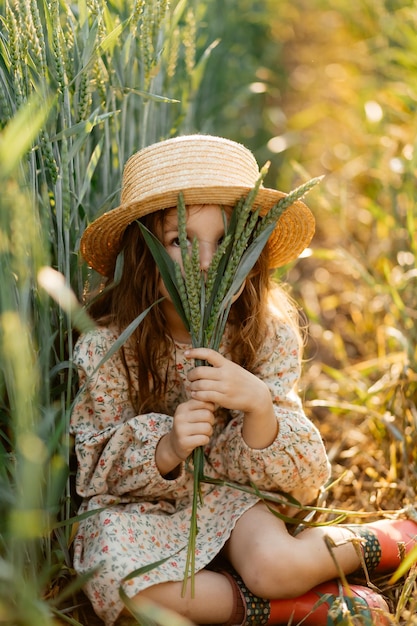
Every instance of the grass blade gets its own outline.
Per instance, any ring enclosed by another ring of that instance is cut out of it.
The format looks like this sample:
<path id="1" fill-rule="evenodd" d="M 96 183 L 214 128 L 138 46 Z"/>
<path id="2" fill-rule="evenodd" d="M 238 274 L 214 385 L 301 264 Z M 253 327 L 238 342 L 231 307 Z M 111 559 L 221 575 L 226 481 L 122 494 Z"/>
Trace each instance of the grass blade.
<path id="1" fill-rule="evenodd" d="M 161 274 L 162 279 L 175 307 L 185 326 L 189 331 L 189 321 L 185 313 L 178 287 L 175 269 L 175 264 L 160 241 L 142 223 L 138 221 L 138 225 L 141 231 L 158 268 Z"/>

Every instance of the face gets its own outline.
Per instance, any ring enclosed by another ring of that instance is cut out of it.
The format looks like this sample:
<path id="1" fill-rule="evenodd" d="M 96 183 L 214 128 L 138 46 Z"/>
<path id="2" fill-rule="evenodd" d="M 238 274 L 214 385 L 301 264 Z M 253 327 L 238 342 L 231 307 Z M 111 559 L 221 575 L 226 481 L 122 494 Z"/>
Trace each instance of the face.
<path id="1" fill-rule="evenodd" d="M 224 224 L 224 213 L 219 205 L 191 205 L 187 207 L 187 242 L 191 252 L 193 239 L 197 239 L 199 245 L 200 259 L 200 268 L 203 272 L 207 272 L 214 254 L 225 233 Z M 178 236 L 178 222 L 176 208 L 167 213 L 165 218 L 161 235 L 161 240 L 171 258 L 177 262 L 182 266 L 181 251 Z"/>
<path id="2" fill-rule="evenodd" d="M 191 252 L 192 241 L 196 238 L 199 244 L 200 262 L 200 270 L 206 273 L 218 247 L 224 236 L 225 232 L 224 219 L 228 219 L 230 211 L 223 209 L 218 205 L 188 205 L 187 210 L 187 220 L 186 224 L 188 244 Z M 173 209 L 166 212 L 162 226 L 157 234 L 171 258 L 182 266 L 182 260 L 179 240 L 177 210 Z M 166 317 L 167 322 L 174 336 L 184 338 L 181 334 L 181 323 L 162 280 L 160 280 L 160 294 L 166 298 L 162 304 Z M 234 296 L 233 301 L 237 299 L 243 290 L 244 284 L 238 293 Z"/>

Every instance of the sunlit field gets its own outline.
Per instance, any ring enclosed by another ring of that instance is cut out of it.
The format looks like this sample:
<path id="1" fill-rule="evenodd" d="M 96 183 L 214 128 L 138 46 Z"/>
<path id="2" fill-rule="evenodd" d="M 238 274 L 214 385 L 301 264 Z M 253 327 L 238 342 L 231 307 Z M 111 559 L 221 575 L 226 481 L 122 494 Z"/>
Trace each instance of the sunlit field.
<path id="1" fill-rule="evenodd" d="M 209 132 L 240 141 L 253 150 L 260 164 L 271 161 L 267 184 L 287 191 L 317 175 L 325 178 L 307 197 L 317 222 L 315 239 L 301 259 L 279 273 L 299 305 L 307 335 L 301 390 L 307 412 L 322 432 L 333 466 L 332 481 L 319 503 L 328 510 L 313 517 L 319 523 L 340 517 L 355 521 L 408 512 L 416 503 L 417 463 L 417 216 L 416 202 L 417 4 L 413 1 L 282 0 L 134 1 L 0 2 L 0 449 L 0 624 L 46 626 L 58 623 L 98 625 L 72 571 L 71 544 L 77 521 L 77 503 L 72 489 L 74 468 L 68 422 L 77 382 L 71 359 L 74 342 L 91 323 L 82 305 L 85 282 L 96 280 L 81 261 L 78 250 L 81 233 L 94 216 L 117 205 L 123 164 L 134 151 L 158 139 L 188 132 Z M 415 568 L 394 582 L 387 577 L 376 583 L 389 601 L 392 625 L 417 625 Z M 170 624 L 165 615 L 144 612 L 143 624 Z"/>

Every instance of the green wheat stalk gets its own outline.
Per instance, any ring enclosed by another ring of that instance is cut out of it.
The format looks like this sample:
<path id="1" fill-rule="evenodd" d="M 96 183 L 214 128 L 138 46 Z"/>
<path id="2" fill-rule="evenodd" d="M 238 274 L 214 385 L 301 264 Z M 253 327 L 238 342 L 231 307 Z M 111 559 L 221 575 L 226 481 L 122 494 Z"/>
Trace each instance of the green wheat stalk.
<path id="1" fill-rule="evenodd" d="M 279 200 L 265 216 L 260 216 L 261 207 L 253 208 L 259 188 L 267 172 L 267 164 L 262 170 L 254 187 L 246 197 L 238 201 L 234 207 L 224 239 L 213 257 L 205 279 L 199 263 L 199 247 L 197 239 L 192 242 L 191 251 L 187 237 L 186 218 L 186 207 L 181 193 L 178 198 L 178 232 L 183 268 L 170 257 L 163 245 L 141 222 L 137 222 L 158 267 L 167 290 L 177 311 L 190 334 L 193 347 L 209 347 L 215 350 L 219 349 L 234 296 L 239 290 L 259 257 L 282 214 L 295 202 L 305 196 L 323 177 L 314 178 L 301 185 Z M 192 453 L 193 473 L 193 488 L 192 509 L 186 563 L 182 593 L 185 594 L 188 576 L 190 576 L 192 597 L 195 589 L 195 549 L 198 530 L 197 519 L 198 507 L 202 500 L 201 484 L 204 480 L 204 447 L 197 447 Z M 195 365 L 208 364 L 199 360 Z"/>

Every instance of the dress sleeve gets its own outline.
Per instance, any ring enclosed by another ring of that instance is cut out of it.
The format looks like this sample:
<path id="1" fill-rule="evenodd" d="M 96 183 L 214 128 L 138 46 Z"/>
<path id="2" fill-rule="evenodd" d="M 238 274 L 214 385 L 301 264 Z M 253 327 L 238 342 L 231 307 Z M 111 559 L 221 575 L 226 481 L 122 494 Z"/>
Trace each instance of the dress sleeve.
<path id="1" fill-rule="evenodd" d="M 233 412 L 231 421 L 227 425 L 214 439 L 209 452 L 209 462 L 217 472 L 238 483 L 252 483 L 262 490 L 286 492 L 303 503 L 311 501 L 329 477 L 330 466 L 323 442 L 318 430 L 305 414 L 296 390 L 299 381 L 301 368 L 299 342 L 293 329 L 288 324 L 278 323 L 270 327 L 270 336 L 266 341 L 267 345 L 261 355 L 257 369 L 254 373 L 266 383 L 271 393 L 275 413 L 279 427 L 276 439 L 270 446 L 264 449 L 252 449 L 245 442 L 242 436 L 243 413 L 237 411 Z"/>
<path id="2" fill-rule="evenodd" d="M 177 489 L 183 479 L 183 472 L 174 480 L 166 480 L 160 474 L 155 462 L 155 451 L 160 438 L 171 429 L 172 417 L 157 412 L 136 416 L 129 398 L 127 379 L 119 353 L 102 362 L 117 337 L 108 329 L 99 329 L 80 337 L 74 351 L 74 361 L 78 368 L 80 388 L 72 410 L 70 429 L 75 438 L 75 448 L 78 464 L 76 485 L 78 494 L 83 497 L 106 494 L 118 496 L 128 493 L 134 496 L 169 497 L 170 490 Z"/>

